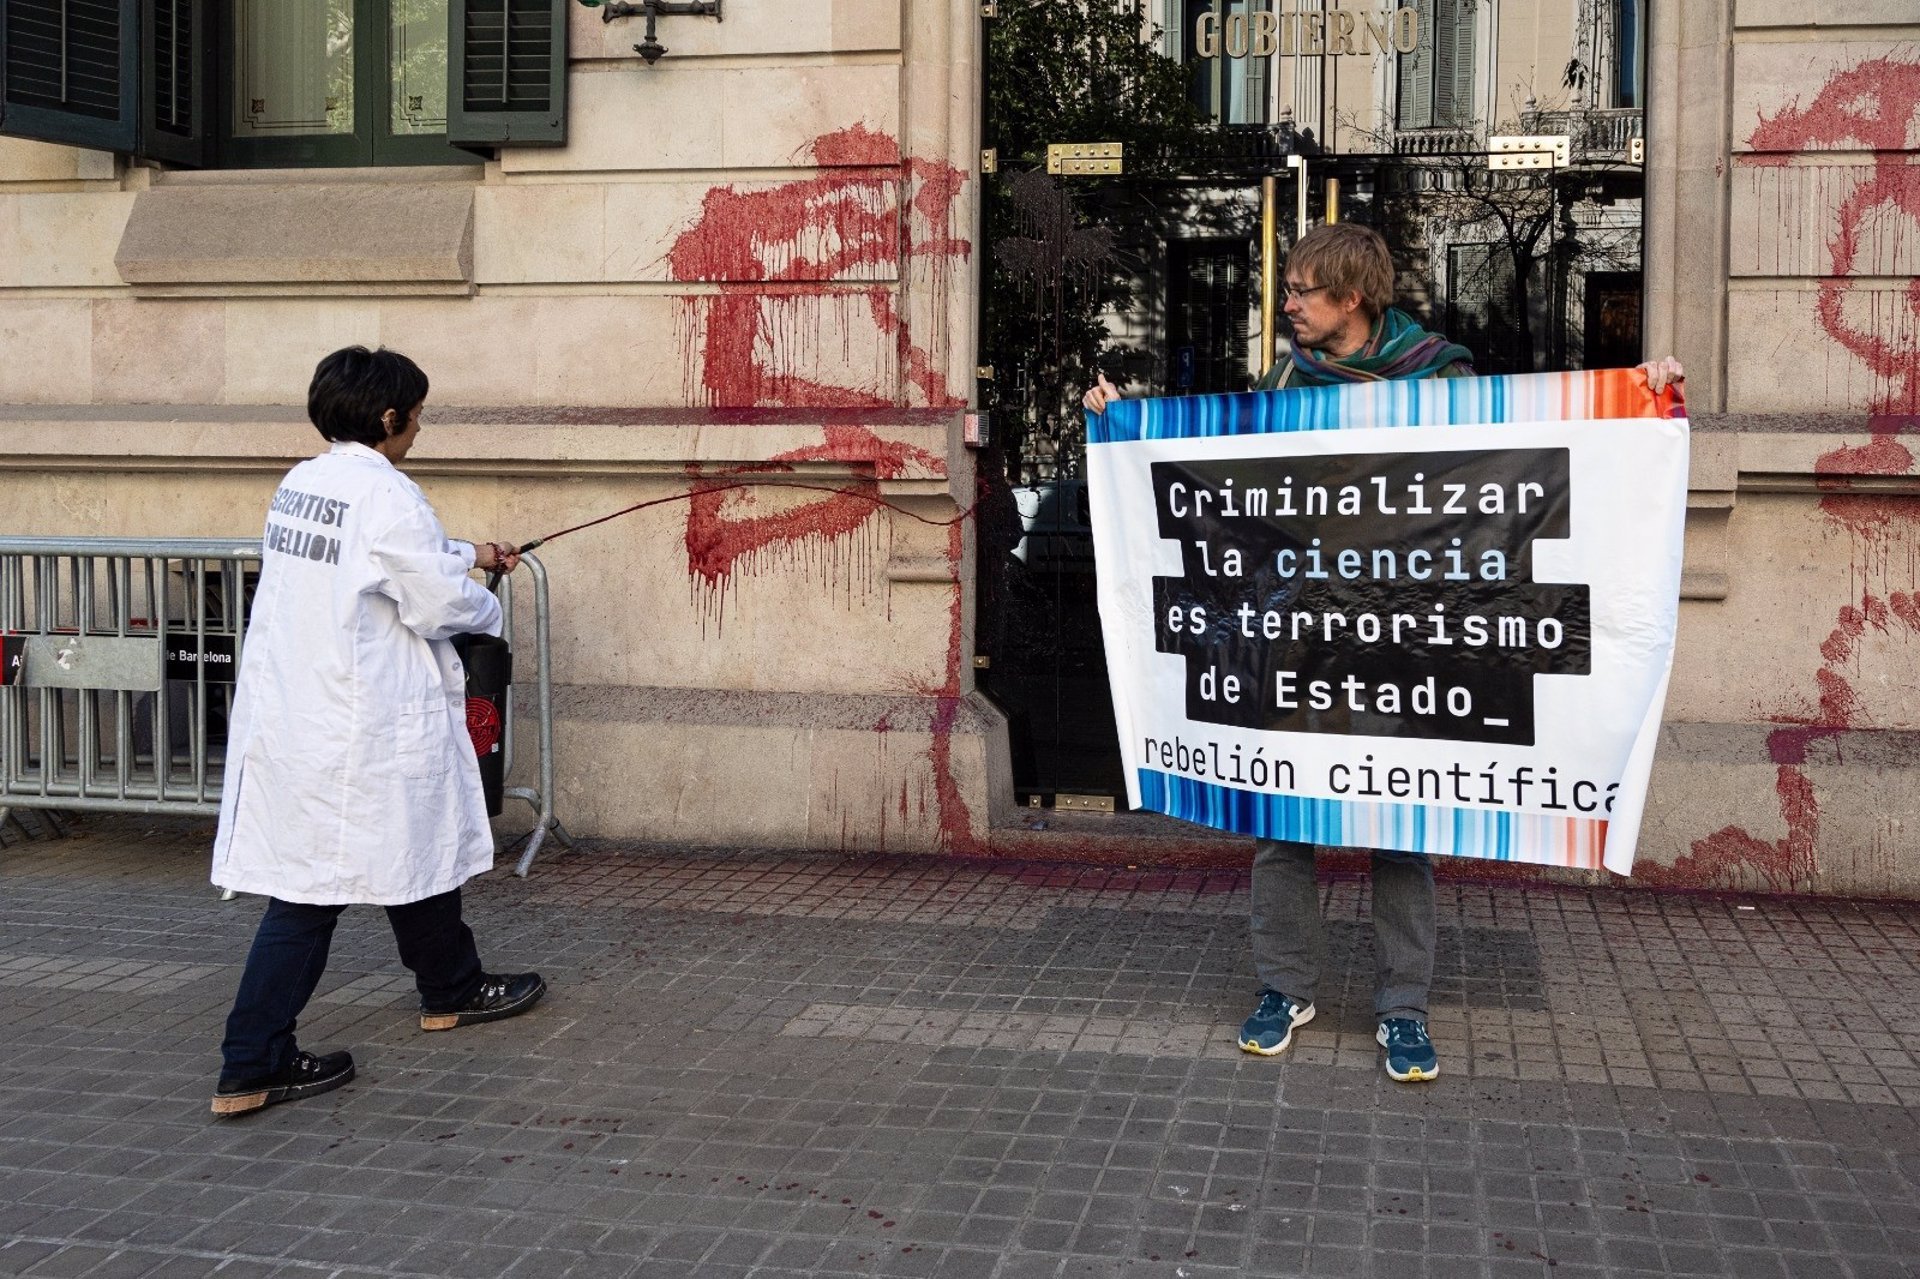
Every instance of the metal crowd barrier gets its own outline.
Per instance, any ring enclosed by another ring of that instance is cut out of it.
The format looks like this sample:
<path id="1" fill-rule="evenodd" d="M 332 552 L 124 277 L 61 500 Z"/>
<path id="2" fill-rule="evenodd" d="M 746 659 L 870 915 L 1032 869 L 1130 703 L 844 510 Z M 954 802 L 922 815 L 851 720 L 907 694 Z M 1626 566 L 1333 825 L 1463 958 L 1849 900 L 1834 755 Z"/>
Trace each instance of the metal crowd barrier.
<path id="1" fill-rule="evenodd" d="M 219 812 L 227 727 L 261 547 L 250 540 L 0 537 L 0 824 L 12 819 L 10 810 L 38 810 L 49 818 L 62 811 L 212 816 Z M 534 786 L 509 786 L 504 794 L 528 802 L 537 817 L 515 869 L 524 877 L 550 832 L 569 848 L 573 842 L 553 812 L 553 728 L 548 583 L 543 564 L 529 554 L 522 562 L 533 582 L 538 762 Z M 503 719 L 504 765 L 511 776 L 517 736 L 514 696 L 508 695 Z M 507 636 L 514 635 L 514 574 L 500 588 Z"/>
<path id="2" fill-rule="evenodd" d="M 536 826 L 527 836 L 515 869 L 516 876 L 525 877 L 550 832 L 566 848 L 574 847 L 573 841 L 554 813 L 554 729 L 550 627 L 550 601 L 548 579 L 544 566 L 536 556 L 529 553 L 520 558 L 531 579 L 534 599 L 533 625 L 536 654 L 536 707 L 538 742 L 537 786 L 508 786 L 504 795 L 526 801 L 536 812 Z M 510 691 L 503 716 L 504 770 L 512 777 L 516 737 L 516 699 Z M 503 577 L 497 590 L 503 606 L 503 633 L 511 640 L 515 633 L 514 583 L 517 573 Z"/>

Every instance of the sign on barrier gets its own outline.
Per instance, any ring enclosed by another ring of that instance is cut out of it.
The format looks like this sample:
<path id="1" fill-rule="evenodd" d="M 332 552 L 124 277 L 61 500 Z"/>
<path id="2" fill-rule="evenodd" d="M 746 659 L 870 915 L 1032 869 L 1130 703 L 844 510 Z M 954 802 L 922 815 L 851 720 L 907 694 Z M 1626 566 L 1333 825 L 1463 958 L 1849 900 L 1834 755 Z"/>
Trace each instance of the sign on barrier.
<path id="1" fill-rule="evenodd" d="M 211 683 L 233 684 L 237 677 L 237 640 L 233 635 L 207 635 L 197 644 L 194 635 L 168 634 L 165 645 L 166 678 L 171 681 L 192 681 L 203 668 L 206 680 Z"/>
<path id="2" fill-rule="evenodd" d="M 156 692 L 163 686 L 161 646 L 156 637 L 125 637 L 66 634 L 27 636 L 22 684 L 29 687 L 83 690 L 121 690 L 137 692 Z"/>

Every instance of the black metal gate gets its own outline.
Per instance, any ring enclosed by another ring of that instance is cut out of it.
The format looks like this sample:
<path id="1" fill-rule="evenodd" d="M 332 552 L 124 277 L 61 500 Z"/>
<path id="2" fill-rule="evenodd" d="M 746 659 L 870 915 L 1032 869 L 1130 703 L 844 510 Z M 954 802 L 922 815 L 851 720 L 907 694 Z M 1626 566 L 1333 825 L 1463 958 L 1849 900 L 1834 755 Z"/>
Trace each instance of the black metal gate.
<path id="1" fill-rule="evenodd" d="M 981 522 L 977 678 L 1010 718 L 1016 789 L 1028 802 L 1100 806 L 1125 796 L 1097 604 L 1081 395 L 1101 372 L 1134 395 L 1202 394 L 1246 389 L 1257 372 L 1259 172 L 1271 159 L 1223 149 L 1185 162 L 1177 174 L 1049 175 L 1035 163 L 1004 162 L 986 194 L 987 287 L 983 289 L 983 362 L 992 366 L 980 394 L 991 412 L 995 442 L 980 459 L 990 485 L 1000 490 Z"/>

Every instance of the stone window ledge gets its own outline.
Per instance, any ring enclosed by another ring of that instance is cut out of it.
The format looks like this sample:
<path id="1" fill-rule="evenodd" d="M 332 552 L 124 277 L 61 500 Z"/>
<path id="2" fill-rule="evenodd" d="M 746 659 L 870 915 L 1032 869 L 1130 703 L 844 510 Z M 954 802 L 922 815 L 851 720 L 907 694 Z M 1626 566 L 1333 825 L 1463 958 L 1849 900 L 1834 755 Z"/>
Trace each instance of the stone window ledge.
<path id="1" fill-rule="evenodd" d="M 114 259 L 120 276 L 140 297 L 425 296 L 470 295 L 473 291 L 473 207 L 477 176 L 465 169 L 402 168 L 377 170 L 243 171 L 162 174 L 136 198 Z"/>

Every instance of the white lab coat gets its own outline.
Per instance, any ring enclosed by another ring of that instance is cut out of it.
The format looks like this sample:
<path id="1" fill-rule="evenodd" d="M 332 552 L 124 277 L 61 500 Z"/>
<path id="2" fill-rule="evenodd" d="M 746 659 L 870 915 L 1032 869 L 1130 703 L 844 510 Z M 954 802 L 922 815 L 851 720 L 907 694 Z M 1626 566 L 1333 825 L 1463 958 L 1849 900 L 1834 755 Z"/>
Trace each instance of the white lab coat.
<path id="1" fill-rule="evenodd" d="M 216 886 L 303 903 L 405 904 L 450 890 L 492 866 L 494 848 L 478 768 L 466 725 L 463 669 L 447 637 L 464 632 L 500 633 L 500 603 L 472 576 L 473 546 L 448 539 L 421 490 L 378 452 L 359 444 L 335 443 L 330 452 L 296 466 L 285 476 L 268 513 L 262 568 L 240 663 L 212 872 Z"/>

